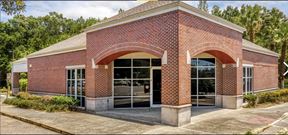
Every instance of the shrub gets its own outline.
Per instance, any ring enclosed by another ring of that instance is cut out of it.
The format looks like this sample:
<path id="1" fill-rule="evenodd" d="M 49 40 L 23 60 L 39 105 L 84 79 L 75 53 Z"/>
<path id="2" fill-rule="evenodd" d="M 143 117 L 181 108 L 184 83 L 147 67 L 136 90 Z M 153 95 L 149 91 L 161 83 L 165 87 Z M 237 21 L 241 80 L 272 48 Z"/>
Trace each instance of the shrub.
<path id="1" fill-rule="evenodd" d="M 70 110 L 72 106 L 76 105 L 77 101 L 74 99 L 70 97 L 62 96 L 52 96 L 54 97 L 48 96 L 41 96 L 31 95 L 28 93 L 24 92 L 20 92 L 16 97 L 17 98 L 9 98 L 4 101 L 5 105 L 6 104 L 14 105 L 18 107 L 27 109 L 30 108 L 37 110 L 44 110 L 48 112 L 61 111 L 66 111 Z"/>
<path id="2" fill-rule="evenodd" d="M 246 94 L 248 95 L 244 95 L 244 100 L 248 102 L 248 107 L 255 107 L 256 105 L 257 96 L 253 94 Z"/>
<path id="3" fill-rule="evenodd" d="M 76 100 L 74 98 L 65 96 L 53 96 L 51 100 L 51 101 L 53 104 L 62 105 L 71 105 L 71 106 L 76 104 Z"/>
<path id="4" fill-rule="evenodd" d="M 20 91 L 26 91 L 27 86 L 28 84 L 28 80 L 26 79 L 20 79 L 19 82 L 20 87 Z"/>

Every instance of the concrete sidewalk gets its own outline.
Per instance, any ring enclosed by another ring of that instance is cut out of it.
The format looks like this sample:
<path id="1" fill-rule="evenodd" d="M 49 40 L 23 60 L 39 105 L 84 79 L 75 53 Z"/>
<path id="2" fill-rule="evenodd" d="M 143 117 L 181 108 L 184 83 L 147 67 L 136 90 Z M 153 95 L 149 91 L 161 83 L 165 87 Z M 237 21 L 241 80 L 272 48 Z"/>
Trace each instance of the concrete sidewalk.
<path id="1" fill-rule="evenodd" d="M 134 122 L 112 118 L 91 114 L 75 112 L 61 112 L 51 113 L 39 111 L 28 109 L 22 109 L 7 105 L 1 103 L 1 112 L 32 120 L 43 124 L 57 128 L 70 133 L 77 134 L 96 134 L 94 133 L 103 134 L 154 134 L 202 134 L 217 133 L 221 134 L 228 133 L 232 133 L 236 134 L 245 133 L 256 128 L 260 128 L 272 123 L 280 117 L 286 112 L 288 112 L 288 104 L 284 104 L 275 106 L 270 108 L 260 109 L 244 109 L 236 110 L 222 109 L 218 109 L 214 111 L 196 115 L 191 118 L 192 123 L 181 127 L 174 127 L 157 124 L 146 124 L 138 122 Z M 193 108 L 192 111 L 193 114 Z"/>

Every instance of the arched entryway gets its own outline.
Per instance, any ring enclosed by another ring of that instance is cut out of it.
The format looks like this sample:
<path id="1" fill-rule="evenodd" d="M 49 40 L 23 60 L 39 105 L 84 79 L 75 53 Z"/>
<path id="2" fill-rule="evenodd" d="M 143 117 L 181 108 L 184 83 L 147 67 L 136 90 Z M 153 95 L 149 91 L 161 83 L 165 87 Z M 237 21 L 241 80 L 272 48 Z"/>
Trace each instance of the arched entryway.
<path id="1" fill-rule="evenodd" d="M 200 52 L 194 54 L 191 60 L 191 102 L 193 107 L 214 106 L 222 107 L 226 108 L 227 101 L 229 105 L 235 105 L 237 99 L 235 100 L 235 104 L 229 99 L 228 101 L 226 97 L 233 96 L 237 95 L 238 90 L 237 85 L 238 79 L 238 75 L 239 69 L 237 66 L 239 61 L 238 58 L 228 52 L 224 52 L 221 50 L 208 50 Z"/>

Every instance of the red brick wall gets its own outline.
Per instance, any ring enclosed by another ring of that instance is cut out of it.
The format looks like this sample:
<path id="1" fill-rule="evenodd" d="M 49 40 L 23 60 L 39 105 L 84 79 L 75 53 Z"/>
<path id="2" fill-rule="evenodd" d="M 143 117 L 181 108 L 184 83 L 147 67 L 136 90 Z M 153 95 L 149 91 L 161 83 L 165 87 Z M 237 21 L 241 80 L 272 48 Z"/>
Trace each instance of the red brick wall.
<path id="1" fill-rule="evenodd" d="M 28 61 L 28 90 L 32 92 L 38 92 L 57 93 L 66 94 L 66 72 L 65 66 L 80 65 L 85 65 L 86 57 L 86 51 L 76 51 L 78 52 L 74 52 L 62 54 L 48 56 L 35 58 L 29 58 Z M 29 65 L 33 65 L 30 68 Z"/>
<path id="2" fill-rule="evenodd" d="M 242 35 L 241 33 L 219 25 L 203 19 L 196 16 L 191 15 L 185 12 L 179 11 L 179 54 L 186 54 L 186 51 L 189 50 L 192 57 L 205 52 L 215 56 L 218 59 L 224 64 L 231 64 L 226 66 L 229 68 L 224 68 L 222 72 L 223 76 L 219 78 L 224 80 L 217 80 L 217 84 L 221 88 L 217 88 L 217 91 L 221 91 L 225 95 L 232 95 L 241 94 L 242 90 L 242 85 L 241 81 L 242 77 L 242 68 L 240 67 L 236 68 L 231 65 L 235 64 L 238 57 L 241 63 L 242 57 Z M 190 89 L 191 82 L 188 79 L 190 74 L 186 74 L 186 78 L 181 77 L 181 80 L 185 79 L 186 89 Z M 189 73 L 190 68 L 184 68 L 181 65 L 179 70 L 184 72 L 182 74 Z M 220 71 L 216 71 L 218 76 Z M 222 88 L 222 90 L 218 90 Z"/>
<path id="3" fill-rule="evenodd" d="M 270 56 L 253 52 L 245 50 L 243 52 L 243 63 L 246 64 L 253 64 L 254 66 L 254 70 L 253 68 L 254 73 L 253 78 L 254 76 L 253 83 L 253 87 L 254 91 L 269 89 L 276 88 L 278 87 L 278 58 L 273 56 Z"/>
<path id="4" fill-rule="evenodd" d="M 162 57 L 164 50 L 167 50 L 168 58 L 168 64 L 162 66 L 162 82 L 163 86 L 162 91 L 162 103 L 172 105 L 178 105 L 179 90 L 178 53 L 178 16 L 177 12 L 170 12 L 161 15 L 152 17 L 122 25 L 109 28 L 93 32 L 87 34 L 87 59 L 86 64 L 88 65 L 87 72 L 89 74 L 95 74 L 95 77 L 87 78 L 87 95 L 91 97 L 105 96 L 109 96 L 110 94 L 106 92 L 110 84 L 107 86 L 101 86 L 107 84 L 105 78 L 109 78 L 109 76 L 98 75 L 97 73 L 102 67 L 95 69 L 91 69 L 91 59 L 94 58 L 96 63 L 104 65 L 109 63 L 113 60 L 122 55 L 127 54 L 122 52 L 131 52 L 140 51 L 149 53 L 157 56 Z"/>

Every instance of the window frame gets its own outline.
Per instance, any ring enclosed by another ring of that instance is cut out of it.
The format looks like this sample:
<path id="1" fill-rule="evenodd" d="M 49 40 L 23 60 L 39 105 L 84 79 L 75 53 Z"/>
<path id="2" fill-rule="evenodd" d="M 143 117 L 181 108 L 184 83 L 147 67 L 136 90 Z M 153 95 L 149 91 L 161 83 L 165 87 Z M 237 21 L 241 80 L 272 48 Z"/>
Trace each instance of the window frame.
<path id="1" fill-rule="evenodd" d="M 243 64 L 243 70 L 242 68 L 243 72 L 241 73 L 243 73 L 242 77 L 243 85 L 243 96 L 244 94 L 246 95 L 250 93 L 254 93 L 253 83 L 254 81 L 254 68 L 253 64 Z M 250 83 L 248 87 L 248 80 L 250 81 L 249 84 Z M 250 72 L 249 74 L 247 73 Z"/>
<path id="2" fill-rule="evenodd" d="M 207 58 L 203 58 L 205 59 L 214 59 L 214 66 L 198 66 L 198 60 L 201 59 L 202 59 L 202 57 L 194 57 L 196 58 L 191 58 L 191 72 L 192 72 L 192 68 L 196 68 L 196 78 L 194 77 L 192 77 L 192 73 L 191 73 L 190 77 L 191 83 L 192 86 L 192 80 L 196 80 L 196 95 L 192 95 L 192 88 L 190 88 L 191 94 L 191 104 L 192 102 L 192 97 L 196 97 L 196 99 L 197 105 L 192 107 L 202 107 L 201 105 L 199 106 L 199 98 L 200 96 L 213 97 L 215 98 L 214 105 L 210 107 L 216 106 L 216 102 L 217 88 L 217 82 L 216 78 L 217 72 L 216 74 L 217 70 L 217 67 L 216 69 L 217 62 L 216 58 L 211 57 Z M 214 85 L 215 91 L 213 95 L 199 95 L 199 80 L 214 80 Z M 199 79 L 199 68 L 204 68 L 202 67 L 214 68 L 214 77 L 200 77 Z M 196 65 L 193 65 L 192 61 L 194 60 L 192 59 L 196 59 Z"/>

